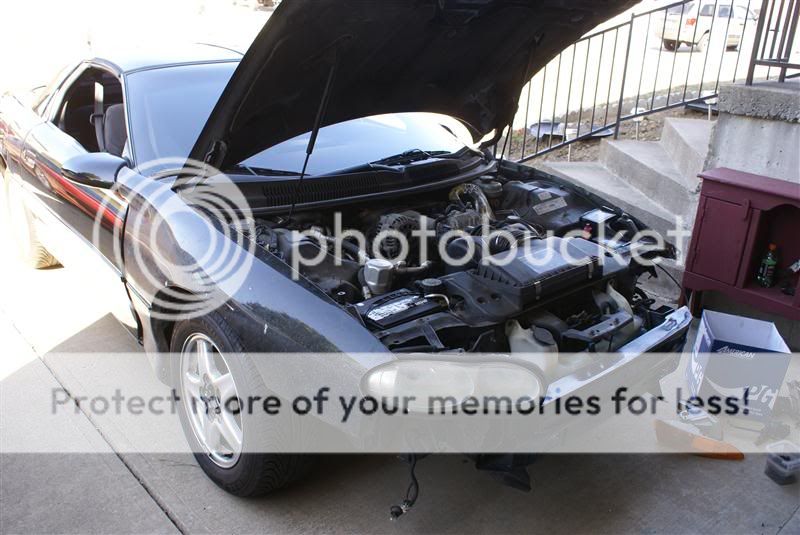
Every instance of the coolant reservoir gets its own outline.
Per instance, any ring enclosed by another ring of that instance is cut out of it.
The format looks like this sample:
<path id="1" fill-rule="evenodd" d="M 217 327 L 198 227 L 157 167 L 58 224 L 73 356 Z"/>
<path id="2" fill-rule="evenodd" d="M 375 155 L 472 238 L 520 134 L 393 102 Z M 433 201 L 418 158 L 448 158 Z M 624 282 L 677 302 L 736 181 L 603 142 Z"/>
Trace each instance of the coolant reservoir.
<path id="1" fill-rule="evenodd" d="M 558 367 L 558 347 L 551 333 L 545 329 L 533 326 L 528 329 L 523 328 L 517 320 L 506 322 L 506 334 L 508 338 L 511 351 L 515 356 L 524 358 L 539 367 L 547 379 L 552 380 Z"/>

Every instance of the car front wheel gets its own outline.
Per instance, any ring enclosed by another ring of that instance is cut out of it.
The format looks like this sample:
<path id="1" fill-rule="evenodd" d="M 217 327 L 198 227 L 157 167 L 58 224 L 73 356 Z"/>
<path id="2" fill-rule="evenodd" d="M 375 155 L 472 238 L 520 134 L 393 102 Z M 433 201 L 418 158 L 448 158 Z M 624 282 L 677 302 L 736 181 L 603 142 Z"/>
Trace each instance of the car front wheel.
<path id="1" fill-rule="evenodd" d="M 677 42 L 672 40 L 664 39 L 663 41 L 663 45 L 666 50 L 671 52 L 676 50 L 677 46 Z"/>
<path id="2" fill-rule="evenodd" d="M 171 342 L 171 351 L 177 360 L 173 363 L 173 382 L 179 397 L 178 410 L 186 438 L 199 465 L 211 480 L 229 493 L 243 497 L 261 496 L 283 487 L 305 475 L 311 458 L 304 455 L 263 453 L 272 435 L 281 435 L 281 429 L 269 429 L 269 416 L 241 410 L 243 401 L 249 396 L 263 396 L 265 391 L 263 380 L 249 357 L 245 354 L 237 336 L 218 314 L 213 313 L 204 317 L 180 322 L 175 327 Z"/>

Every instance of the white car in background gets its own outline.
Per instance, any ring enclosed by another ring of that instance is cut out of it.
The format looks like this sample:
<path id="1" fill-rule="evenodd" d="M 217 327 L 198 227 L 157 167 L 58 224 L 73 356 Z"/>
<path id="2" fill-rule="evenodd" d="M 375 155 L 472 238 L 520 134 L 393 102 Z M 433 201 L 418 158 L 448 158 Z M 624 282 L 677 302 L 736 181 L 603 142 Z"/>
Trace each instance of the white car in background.
<path id="1" fill-rule="evenodd" d="M 666 12 L 666 20 L 657 22 L 654 29 L 655 36 L 662 41 L 664 48 L 669 51 L 674 51 L 682 44 L 693 46 L 696 50 L 701 51 L 707 47 L 711 38 L 712 31 L 719 32 L 726 32 L 725 45 L 728 50 L 735 50 L 739 47 L 747 19 L 753 21 L 757 20 L 756 14 L 744 4 L 727 2 L 721 2 L 717 0 L 702 0 L 668 8 Z"/>

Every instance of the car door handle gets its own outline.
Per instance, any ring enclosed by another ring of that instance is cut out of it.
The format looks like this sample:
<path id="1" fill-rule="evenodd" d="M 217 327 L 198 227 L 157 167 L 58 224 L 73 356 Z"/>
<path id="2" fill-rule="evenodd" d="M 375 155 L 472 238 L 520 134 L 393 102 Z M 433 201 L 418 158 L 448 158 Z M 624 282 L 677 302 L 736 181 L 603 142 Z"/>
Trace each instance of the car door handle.
<path id="1" fill-rule="evenodd" d="M 27 149 L 23 149 L 22 154 L 22 162 L 30 169 L 34 169 L 36 162 L 33 152 Z"/>

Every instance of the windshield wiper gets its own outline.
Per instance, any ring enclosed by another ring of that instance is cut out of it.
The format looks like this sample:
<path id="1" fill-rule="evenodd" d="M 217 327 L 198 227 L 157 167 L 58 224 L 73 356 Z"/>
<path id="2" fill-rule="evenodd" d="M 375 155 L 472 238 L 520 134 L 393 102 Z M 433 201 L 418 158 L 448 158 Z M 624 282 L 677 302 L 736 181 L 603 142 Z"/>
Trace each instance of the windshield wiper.
<path id="1" fill-rule="evenodd" d="M 371 162 L 371 164 L 378 165 L 394 166 L 395 165 L 404 165 L 415 162 L 451 154 L 449 151 L 442 150 L 440 151 L 424 151 L 420 149 L 410 149 L 399 154 L 391 156 L 389 156 L 379 160 Z"/>
<path id="2" fill-rule="evenodd" d="M 320 176 L 327 176 L 347 174 L 375 171 L 402 173 L 403 171 L 397 168 L 411 163 L 433 159 L 448 159 L 455 160 L 463 158 L 467 154 L 471 154 L 475 156 L 481 156 L 483 155 L 467 147 L 454 152 L 450 152 L 445 150 L 433 151 L 423 151 L 419 149 L 412 149 L 396 155 L 391 156 L 375 161 L 337 170 L 332 172 L 325 173 Z"/>
<path id="3" fill-rule="evenodd" d="M 239 172 L 243 171 L 256 176 L 300 176 L 300 172 L 281 170 L 243 165 L 239 164 L 230 167 L 230 171 L 235 172 Z"/>
<path id="4" fill-rule="evenodd" d="M 229 167 L 227 173 L 237 173 L 248 174 L 253 176 L 276 177 L 295 177 L 300 176 L 299 172 L 272 169 L 248 166 L 240 165 L 234 165 Z M 175 176 L 192 176 L 192 174 L 185 174 L 185 168 L 175 168 L 173 169 L 167 169 L 159 171 L 152 175 L 153 180 L 158 180 Z"/>

